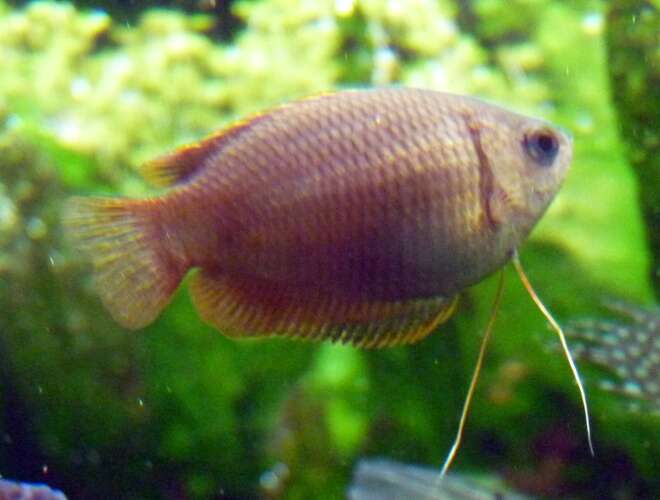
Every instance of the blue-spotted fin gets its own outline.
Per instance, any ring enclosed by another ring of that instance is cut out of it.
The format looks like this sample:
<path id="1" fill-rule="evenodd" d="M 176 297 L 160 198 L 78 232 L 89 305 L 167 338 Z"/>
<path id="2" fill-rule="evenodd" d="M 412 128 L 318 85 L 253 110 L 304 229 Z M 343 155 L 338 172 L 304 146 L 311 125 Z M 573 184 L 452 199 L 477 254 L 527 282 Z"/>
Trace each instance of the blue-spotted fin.
<path id="1" fill-rule="evenodd" d="M 623 396 L 627 400 L 629 408 L 634 411 L 642 411 L 660 414 L 660 306 L 642 307 L 618 300 L 609 300 L 606 304 L 607 308 L 621 317 L 621 319 L 584 319 L 571 322 L 567 327 L 567 335 L 573 339 L 572 351 L 576 358 L 592 363 L 607 371 L 612 376 L 600 380 L 599 386 L 606 391 Z"/>

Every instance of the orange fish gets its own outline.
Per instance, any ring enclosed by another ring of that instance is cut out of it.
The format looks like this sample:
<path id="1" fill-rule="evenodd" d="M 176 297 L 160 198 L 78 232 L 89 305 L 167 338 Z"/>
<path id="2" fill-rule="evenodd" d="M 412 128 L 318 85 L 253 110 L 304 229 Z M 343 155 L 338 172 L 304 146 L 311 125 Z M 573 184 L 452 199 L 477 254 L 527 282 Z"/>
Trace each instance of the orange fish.
<path id="1" fill-rule="evenodd" d="M 452 315 L 458 293 L 496 271 L 511 258 L 556 194 L 571 162 L 572 140 L 555 126 L 471 98 L 425 90 L 396 88 L 338 92 L 294 102 L 238 123 L 198 143 L 181 148 L 145 165 L 145 176 L 170 190 L 150 199 L 74 198 L 67 205 L 65 221 L 74 239 L 94 264 L 97 290 L 110 313 L 124 327 L 136 329 L 150 324 L 168 303 L 185 274 L 195 269 L 190 292 L 202 318 L 230 337 L 275 335 L 346 342 L 362 346 L 377 347 L 416 342 Z"/>

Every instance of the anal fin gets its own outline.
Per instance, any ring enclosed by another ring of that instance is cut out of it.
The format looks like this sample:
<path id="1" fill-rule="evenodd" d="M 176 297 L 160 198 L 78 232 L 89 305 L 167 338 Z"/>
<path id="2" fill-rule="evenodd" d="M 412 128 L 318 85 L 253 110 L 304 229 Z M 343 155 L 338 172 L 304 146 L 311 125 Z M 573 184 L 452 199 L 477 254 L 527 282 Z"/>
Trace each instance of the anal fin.
<path id="1" fill-rule="evenodd" d="M 327 296 L 317 290 L 304 290 L 249 278 L 237 278 L 218 273 L 212 274 L 201 270 L 192 278 L 191 289 L 193 300 L 203 319 L 230 337 L 243 337 L 281 336 L 310 340 L 327 340 L 353 344 L 362 347 L 376 348 L 414 343 L 424 338 L 451 316 L 457 303 L 457 297 L 450 298 L 438 297 L 393 302 L 385 301 L 357 301 L 345 298 Z"/>

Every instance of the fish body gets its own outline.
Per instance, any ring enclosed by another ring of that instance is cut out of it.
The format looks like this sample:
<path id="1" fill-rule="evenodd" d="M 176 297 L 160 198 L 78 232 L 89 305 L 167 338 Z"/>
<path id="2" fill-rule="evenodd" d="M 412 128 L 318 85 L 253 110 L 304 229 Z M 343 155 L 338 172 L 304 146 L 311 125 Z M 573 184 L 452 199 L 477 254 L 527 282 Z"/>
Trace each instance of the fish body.
<path id="1" fill-rule="evenodd" d="M 457 293 L 500 268 L 524 240 L 558 191 L 571 159 L 572 144 L 569 136 L 546 122 L 519 115 L 475 99 L 427 90 L 399 88 L 340 92 L 297 101 L 243 121 L 196 144 L 179 149 L 146 165 L 145 176 L 171 188 L 164 195 L 146 200 L 75 198 L 68 203 L 66 222 L 76 242 L 92 257 L 100 295 L 113 316 L 125 327 L 138 328 L 150 323 L 162 310 L 188 269 L 199 268 L 192 282 L 193 299 L 203 318 L 225 333 L 236 336 L 281 335 L 331 339 L 376 346 L 419 340 L 452 313 Z"/>

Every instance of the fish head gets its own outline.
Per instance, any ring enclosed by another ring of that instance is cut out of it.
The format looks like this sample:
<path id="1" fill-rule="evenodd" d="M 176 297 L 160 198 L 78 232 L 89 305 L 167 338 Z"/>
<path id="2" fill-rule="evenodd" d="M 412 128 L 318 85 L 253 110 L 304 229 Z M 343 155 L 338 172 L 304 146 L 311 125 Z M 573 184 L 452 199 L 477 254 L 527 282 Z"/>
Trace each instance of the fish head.
<path id="1" fill-rule="evenodd" d="M 490 218 L 499 226 L 509 245 L 516 249 L 543 214 L 556 195 L 566 175 L 572 159 L 572 138 L 568 132 L 547 122 L 495 108 L 490 115 L 486 114 L 479 117 L 479 132 L 477 152 L 480 157 L 480 168 L 486 172 L 489 178 L 485 196 Z"/>

